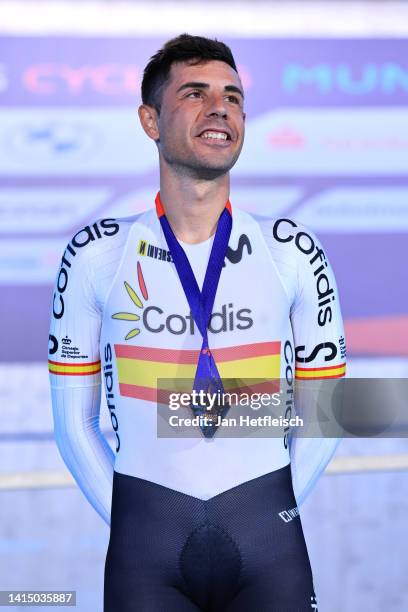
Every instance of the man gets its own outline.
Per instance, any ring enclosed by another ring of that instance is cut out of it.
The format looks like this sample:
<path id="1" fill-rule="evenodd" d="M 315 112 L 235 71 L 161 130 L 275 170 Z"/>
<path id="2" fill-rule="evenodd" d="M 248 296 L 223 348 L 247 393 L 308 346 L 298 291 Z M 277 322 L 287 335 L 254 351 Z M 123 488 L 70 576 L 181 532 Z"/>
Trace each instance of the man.
<path id="1" fill-rule="evenodd" d="M 219 610 L 235 612 L 251 609 L 282 612 L 317 609 L 310 565 L 292 485 L 289 441 L 286 429 L 279 437 L 225 436 L 210 425 L 199 430 L 200 436 L 158 436 L 157 397 L 161 379 L 187 378 L 198 392 L 202 378 L 212 379 L 219 392 L 227 378 L 285 379 L 288 387 L 286 415 L 294 409 L 291 395 L 295 371 L 298 378 L 340 377 L 344 375 L 344 338 L 336 284 L 326 256 L 314 234 L 289 218 L 260 223 L 229 203 L 229 172 L 239 156 L 244 141 L 244 92 L 230 49 L 221 42 L 184 34 L 170 41 L 150 61 L 144 72 L 139 118 L 146 135 L 154 141 L 159 152 L 160 188 L 154 208 L 128 219 L 102 219 L 77 232 L 66 248 L 56 282 L 50 337 L 50 370 L 56 438 L 62 455 L 82 491 L 112 529 L 105 567 L 104 612 Z M 297 502 L 303 500 L 333 452 L 334 443 L 300 451 L 291 469 L 298 473 Z M 98 428 L 102 376 L 115 437 L 115 456 Z"/>

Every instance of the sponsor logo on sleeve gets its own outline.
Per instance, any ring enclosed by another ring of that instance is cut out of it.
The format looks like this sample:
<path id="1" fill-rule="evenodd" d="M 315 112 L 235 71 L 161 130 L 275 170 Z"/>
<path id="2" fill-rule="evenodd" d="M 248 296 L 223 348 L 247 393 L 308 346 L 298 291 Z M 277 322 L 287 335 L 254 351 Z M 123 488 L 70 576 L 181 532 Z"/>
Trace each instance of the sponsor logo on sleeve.
<path id="1" fill-rule="evenodd" d="M 120 448 L 119 426 L 118 419 L 116 412 L 116 406 L 114 388 L 113 371 L 114 373 L 113 364 L 113 353 L 111 345 L 107 343 L 104 350 L 104 368 L 103 366 L 107 405 L 109 410 L 112 426 L 115 433 L 116 441 L 116 452 L 119 452 Z"/>
<path id="2" fill-rule="evenodd" d="M 59 346 L 57 338 L 53 334 L 49 334 L 49 355 L 54 355 L 58 350 L 58 346 Z"/>
<path id="3" fill-rule="evenodd" d="M 53 318 L 60 319 L 64 316 L 65 306 L 64 296 L 69 284 L 69 272 L 72 265 L 72 259 L 76 256 L 78 251 L 93 241 L 100 239 L 104 236 L 114 236 L 119 230 L 119 225 L 115 223 L 115 219 L 103 219 L 91 225 L 86 226 L 75 234 L 71 241 L 67 246 L 62 257 L 61 264 L 57 280 L 56 287 L 53 297 Z"/>
<path id="4" fill-rule="evenodd" d="M 285 218 L 281 218 L 276 221 L 273 227 L 273 236 L 279 242 L 285 243 L 293 241 L 299 251 L 308 257 L 308 261 L 314 277 L 318 303 L 318 308 L 317 321 L 319 326 L 324 327 L 327 323 L 332 321 L 333 314 L 331 305 L 336 299 L 334 288 L 330 286 L 330 281 L 326 273 L 326 269 L 328 265 L 324 251 L 320 247 L 316 245 L 312 237 L 307 232 L 301 231 L 291 231 L 299 226 L 293 221 Z M 287 224 L 293 229 L 287 229 Z"/>
<path id="5" fill-rule="evenodd" d="M 286 340 L 284 347 L 285 372 L 286 390 L 286 398 L 285 402 L 286 406 L 285 413 L 285 419 L 290 420 L 294 407 L 294 373 L 293 369 L 294 363 L 294 353 L 292 345 L 290 341 Z M 283 440 L 284 448 L 287 449 L 289 444 L 289 439 L 290 427 L 286 426 L 284 430 L 284 436 Z"/>
<path id="6" fill-rule="evenodd" d="M 339 351 L 335 343 L 331 342 L 324 342 L 317 345 L 312 349 L 308 355 L 302 355 L 305 351 L 306 347 L 303 345 L 297 346 L 295 350 L 296 358 L 296 364 L 300 363 L 305 364 L 324 359 L 325 362 L 334 360 L 340 354 L 340 359 L 345 360 L 346 352 L 344 336 L 339 338 Z M 303 367 L 296 365 L 295 376 L 297 379 L 338 378 L 345 376 L 346 363 L 343 360 L 340 364 L 323 367 Z"/>
<path id="7" fill-rule="evenodd" d="M 342 335 L 339 339 L 339 344 L 341 357 L 344 358 L 345 358 L 347 353 L 345 340 L 343 336 Z"/>
<path id="8" fill-rule="evenodd" d="M 300 363 L 309 363 L 315 360 L 322 351 L 324 360 L 325 361 L 329 361 L 333 360 L 336 356 L 338 351 L 336 346 L 332 341 L 317 344 L 310 353 L 310 354 L 302 356 L 301 354 L 305 352 L 306 348 L 304 345 L 297 346 L 295 351 L 296 357 L 296 361 Z"/>

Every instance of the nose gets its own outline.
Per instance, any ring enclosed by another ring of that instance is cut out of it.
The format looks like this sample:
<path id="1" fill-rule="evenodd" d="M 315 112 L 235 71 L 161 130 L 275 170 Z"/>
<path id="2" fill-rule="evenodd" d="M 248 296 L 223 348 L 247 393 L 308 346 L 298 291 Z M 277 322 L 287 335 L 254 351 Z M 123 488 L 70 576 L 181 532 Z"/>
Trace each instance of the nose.
<path id="1" fill-rule="evenodd" d="M 223 95 L 213 95 L 208 98 L 208 102 L 205 114 L 208 117 L 221 117 L 226 119 L 228 115 L 224 97 Z"/>

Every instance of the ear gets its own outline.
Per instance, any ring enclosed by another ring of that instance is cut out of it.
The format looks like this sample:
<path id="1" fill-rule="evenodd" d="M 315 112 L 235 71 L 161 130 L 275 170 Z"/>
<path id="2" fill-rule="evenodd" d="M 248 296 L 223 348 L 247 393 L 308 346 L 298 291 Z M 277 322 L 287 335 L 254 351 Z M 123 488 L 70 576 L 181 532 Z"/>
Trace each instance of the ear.
<path id="1" fill-rule="evenodd" d="M 147 105 L 143 104 L 139 106 L 138 113 L 140 122 L 145 132 L 149 137 L 155 141 L 159 141 L 158 117 L 156 109 Z"/>

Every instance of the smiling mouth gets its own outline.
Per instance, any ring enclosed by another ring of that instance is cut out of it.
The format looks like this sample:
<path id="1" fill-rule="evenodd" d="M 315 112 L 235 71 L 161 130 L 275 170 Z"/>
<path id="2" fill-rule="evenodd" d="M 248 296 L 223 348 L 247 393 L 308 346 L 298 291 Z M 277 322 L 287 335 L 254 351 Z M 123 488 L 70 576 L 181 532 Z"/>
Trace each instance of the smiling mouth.
<path id="1" fill-rule="evenodd" d="M 229 145 L 231 139 L 230 135 L 225 132 L 214 130 L 206 130 L 201 133 L 198 137 L 202 140 L 208 144 L 215 145 Z"/>

